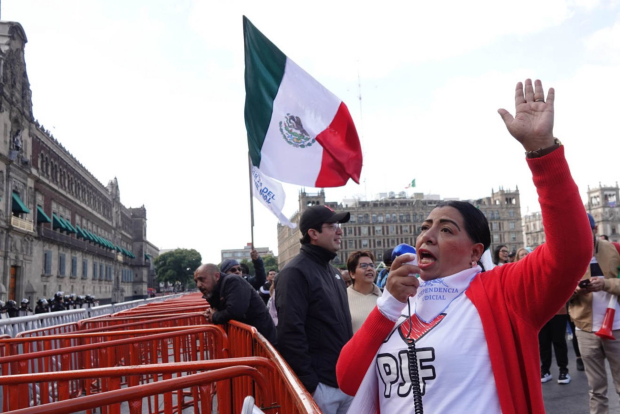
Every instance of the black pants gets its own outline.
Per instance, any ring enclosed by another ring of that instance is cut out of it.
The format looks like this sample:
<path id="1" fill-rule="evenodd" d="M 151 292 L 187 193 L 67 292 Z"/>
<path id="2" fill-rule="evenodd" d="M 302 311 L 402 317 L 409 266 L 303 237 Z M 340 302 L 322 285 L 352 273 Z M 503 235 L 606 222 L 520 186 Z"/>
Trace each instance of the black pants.
<path id="1" fill-rule="evenodd" d="M 581 357 L 580 349 L 579 351 L 578 341 L 576 333 L 576 328 L 574 323 L 569 317 L 569 322 L 571 329 L 573 333 L 573 337 L 572 342 L 574 350 L 575 353 L 577 358 Z"/>
<path id="2" fill-rule="evenodd" d="M 557 364 L 561 372 L 568 372 L 568 361 L 566 337 L 566 328 L 568 319 L 568 315 L 555 315 L 551 320 L 546 323 L 539 333 L 539 346 L 541 362 L 541 373 L 549 372 L 552 360 L 552 344 L 554 351 Z"/>

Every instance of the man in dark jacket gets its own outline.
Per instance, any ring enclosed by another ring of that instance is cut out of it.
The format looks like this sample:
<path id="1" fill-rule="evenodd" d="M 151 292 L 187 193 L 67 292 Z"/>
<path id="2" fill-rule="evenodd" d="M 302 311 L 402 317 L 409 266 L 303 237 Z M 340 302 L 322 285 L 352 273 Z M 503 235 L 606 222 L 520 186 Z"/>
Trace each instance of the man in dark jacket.
<path id="1" fill-rule="evenodd" d="M 342 231 L 338 223 L 347 223 L 351 213 L 336 213 L 327 206 L 320 205 L 310 207 L 303 212 L 300 221 L 301 241 L 302 245 L 300 254 L 288 263 L 275 279 L 275 298 L 278 317 L 277 335 L 278 350 L 297 375 L 308 391 L 312 393 L 317 404 L 325 414 L 346 414 L 352 399 L 338 388 L 335 370 L 337 360 L 342 348 L 352 336 L 352 326 L 345 284 L 338 270 L 330 265 L 330 261 L 334 259 L 341 247 Z"/>
<path id="2" fill-rule="evenodd" d="M 262 259 L 254 248 L 253 248 L 250 254 L 255 271 L 255 276 L 249 275 L 249 269 L 246 264 L 241 264 L 233 259 L 228 259 L 223 261 L 220 266 L 220 272 L 229 274 L 233 273 L 243 277 L 246 280 L 257 290 L 265 283 L 266 279 L 264 264 Z"/>
<path id="3" fill-rule="evenodd" d="M 204 313 L 208 323 L 224 324 L 231 320 L 235 320 L 253 326 L 268 340 L 275 345 L 276 341 L 276 332 L 275 327 L 264 303 L 252 286 L 244 279 L 233 274 L 221 273 L 215 264 L 206 264 L 200 266 L 195 272 L 194 277 L 197 287 L 212 307 Z"/>

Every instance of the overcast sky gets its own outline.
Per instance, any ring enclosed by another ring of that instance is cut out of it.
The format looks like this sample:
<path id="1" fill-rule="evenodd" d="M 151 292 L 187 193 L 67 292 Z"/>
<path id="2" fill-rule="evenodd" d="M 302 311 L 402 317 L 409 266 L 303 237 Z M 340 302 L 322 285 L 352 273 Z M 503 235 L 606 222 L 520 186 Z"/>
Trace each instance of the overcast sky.
<path id="1" fill-rule="evenodd" d="M 614 185 L 620 177 L 618 116 L 620 89 L 620 0 L 522 0 L 516 3 L 492 0 L 427 2 L 290 1 L 90 0 L 3 0 L 2 19 L 21 22 L 27 35 L 26 64 L 33 94 L 34 116 L 104 184 L 117 176 L 124 206 L 147 206 L 148 237 L 158 248 L 196 248 L 207 262 L 219 262 L 221 248 L 240 248 L 250 241 L 249 185 L 244 110 L 242 14 L 246 15 L 280 49 L 348 105 L 361 136 L 364 159 L 361 186 L 351 182 L 344 188 L 325 190 L 329 202 L 357 195 L 373 198 L 377 192 L 400 191 L 415 177 L 418 186 L 414 191 L 468 199 L 490 196 L 491 189 L 520 187 L 522 215 L 540 210 L 521 146 L 507 132 L 496 110 L 502 106 L 514 113 L 514 85 L 529 76 L 556 88 L 556 135 L 564 144 L 569 162 L 584 201 L 588 186 Z M 277 250 L 276 219 L 259 203 L 255 203 L 255 244 Z M 299 187 L 287 184 L 286 215 L 297 211 Z"/>

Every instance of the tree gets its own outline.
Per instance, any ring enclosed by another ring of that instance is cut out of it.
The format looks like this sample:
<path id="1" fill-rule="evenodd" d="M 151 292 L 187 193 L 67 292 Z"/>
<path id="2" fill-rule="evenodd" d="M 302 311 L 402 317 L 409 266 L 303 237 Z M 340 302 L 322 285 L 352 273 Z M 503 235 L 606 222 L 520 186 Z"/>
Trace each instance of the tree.
<path id="1" fill-rule="evenodd" d="M 180 282 L 183 290 L 193 278 L 194 271 L 201 265 L 202 259 L 200 254 L 194 249 L 177 249 L 166 253 L 157 257 L 154 262 L 156 270 L 156 280 L 159 282 L 168 282 L 174 285 L 176 282 Z"/>
<path id="2" fill-rule="evenodd" d="M 267 273 L 269 273 L 269 271 L 273 270 L 277 272 L 279 271 L 278 266 L 277 256 L 270 255 L 266 255 L 268 256 L 263 257 L 264 264 L 266 272 Z"/>

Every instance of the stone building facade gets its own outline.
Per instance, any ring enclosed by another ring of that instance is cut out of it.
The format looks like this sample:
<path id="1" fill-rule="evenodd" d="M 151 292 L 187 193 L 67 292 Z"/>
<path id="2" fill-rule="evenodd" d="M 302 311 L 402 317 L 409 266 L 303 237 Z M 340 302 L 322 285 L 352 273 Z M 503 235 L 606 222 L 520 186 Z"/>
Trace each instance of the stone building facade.
<path id="1" fill-rule="evenodd" d="M 50 298 L 58 291 L 80 295 L 91 294 L 96 296 L 100 303 L 118 302 L 146 297 L 151 257 L 157 256 L 158 249 L 146 240 L 146 211 L 145 207 L 127 208 L 121 204 L 118 182 L 115 178 L 105 187 L 41 125 L 33 117 L 31 95 L 24 58 L 24 50 L 27 39 L 21 24 L 11 22 L 0 22 L 0 143 L 0 288 L 0 300 L 29 298 L 33 302 L 40 297 Z"/>
<path id="2" fill-rule="evenodd" d="M 336 211 L 348 211 L 352 214 L 350 222 L 342 225 L 343 230 L 342 247 L 334 261 L 334 265 L 345 265 L 349 254 L 356 250 L 370 250 L 379 262 L 383 260 L 384 249 L 392 248 L 401 243 L 414 245 L 422 224 L 430 212 L 441 200 L 437 197 L 430 197 L 418 192 L 410 198 L 387 198 L 371 201 L 355 201 L 345 204 L 325 201 L 325 194 L 322 190 L 313 194 L 302 191 L 299 196 L 299 210 L 291 218 L 292 222 L 299 224 L 300 214 L 310 205 L 327 205 Z M 523 246 L 519 192 L 501 189 L 488 197 L 469 201 L 480 209 L 488 219 L 492 238 L 491 249 L 500 244 L 506 244 L 511 251 Z M 278 261 L 280 269 L 299 253 L 301 233 L 298 226 L 295 230 L 278 224 Z"/>
<path id="3" fill-rule="evenodd" d="M 588 201 L 585 207 L 588 212 L 592 214 L 598 227 L 597 232 L 598 235 L 607 235 L 610 241 L 620 242 L 620 208 L 619 187 L 617 182 L 614 186 L 604 186 L 600 182 L 598 188 L 590 188 L 588 185 Z"/>
<path id="4" fill-rule="evenodd" d="M 620 189 L 617 182 L 614 186 L 606 186 L 599 183 L 599 186 L 595 188 L 588 187 L 587 195 L 588 199 L 585 208 L 593 217 L 598 227 L 597 232 L 598 235 L 607 235 L 610 241 L 616 242 L 620 242 Z M 535 247 L 545 242 L 545 237 L 541 213 L 539 212 L 524 216 L 524 228 L 527 245 L 531 247 Z"/>
<path id="5" fill-rule="evenodd" d="M 251 256 L 252 244 L 248 242 L 245 247 L 241 249 L 221 249 L 221 262 L 227 259 L 233 259 L 238 261 L 247 260 L 251 260 Z M 256 247 L 255 249 L 261 258 L 262 257 L 270 255 L 273 256 L 273 252 L 267 247 Z"/>

